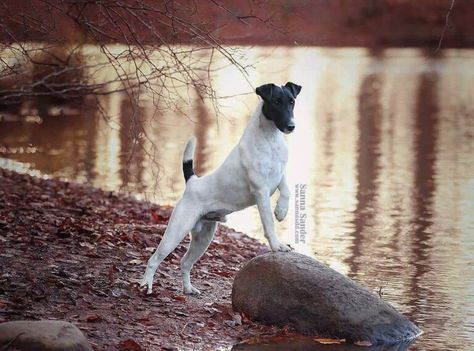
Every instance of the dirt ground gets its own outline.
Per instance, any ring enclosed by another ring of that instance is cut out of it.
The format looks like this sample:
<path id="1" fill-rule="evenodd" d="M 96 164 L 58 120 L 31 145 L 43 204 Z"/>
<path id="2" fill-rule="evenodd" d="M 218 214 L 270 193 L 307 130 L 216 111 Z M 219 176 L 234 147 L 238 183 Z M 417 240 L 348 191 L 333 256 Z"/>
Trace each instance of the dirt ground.
<path id="1" fill-rule="evenodd" d="M 167 258 L 156 274 L 153 294 L 145 295 L 138 287 L 137 281 L 141 278 L 148 258 L 160 240 L 165 228 L 171 209 L 122 195 L 96 189 L 88 186 L 52 179 L 47 180 L 0 169 L 0 322 L 24 319 L 59 319 L 73 322 L 84 332 L 96 350 L 160 350 L 189 349 L 210 350 L 231 346 L 241 341 L 260 337 L 281 335 L 282 330 L 253 323 L 245 317 L 234 313 L 231 308 L 231 294 L 233 277 L 242 265 L 251 258 L 268 250 L 266 246 L 234 230 L 220 226 L 209 249 L 196 265 L 192 273 L 193 284 L 202 291 L 199 297 L 184 296 L 181 291 L 179 262 L 187 247 L 188 238 Z"/>

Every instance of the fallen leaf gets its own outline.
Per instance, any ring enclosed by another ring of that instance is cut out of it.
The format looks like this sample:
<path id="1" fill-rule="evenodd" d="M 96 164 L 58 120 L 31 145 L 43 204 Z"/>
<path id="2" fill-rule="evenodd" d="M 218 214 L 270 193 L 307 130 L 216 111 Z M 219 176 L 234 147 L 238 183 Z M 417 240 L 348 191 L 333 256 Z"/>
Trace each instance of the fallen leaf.
<path id="1" fill-rule="evenodd" d="M 162 224 L 168 222 L 169 217 L 159 214 L 155 211 L 151 211 L 151 216 L 154 222 L 158 224 Z"/>
<path id="2" fill-rule="evenodd" d="M 104 319 L 99 315 L 90 315 L 85 318 L 86 322 L 93 323 L 101 322 Z"/>
<path id="3" fill-rule="evenodd" d="M 186 317 L 190 315 L 184 312 L 175 310 L 174 313 L 178 316 Z"/>
<path id="4" fill-rule="evenodd" d="M 131 260 L 127 263 L 134 265 L 138 265 L 144 263 L 144 261 L 140 259 L 133 259 Z"/>
<path id="5" fill-rule="evenodd" d="M 143 350 L 141 346 L 135 341 L 132 339 L 122 340 L 118 345 L 118 349 L 122 351 L 141 351 Z"/>
<path id="6" fill-rule="evenodd" d="M 355 345 L 360 346 L 368 347 L 372 346 L 372 343 L 368 341 L 364 340 L 360 341 L 358 341 L 354 343 Z"/>
<path id="7" fill-rule="evenodd" d="M 185 301 L 186 299 L 186 297 L 182 295 L 173 295 L 172 298 L 178 301 Z"/>
<path id="8" fill-rule="evenodd" d="M 313 339 L 313 340 L 321 344 L 341 344 L 347 342 L 345 341 L 347 340 L 343 339 L 327 338 L 317 337 Z"/>
<path id="9" fill-rule="evenodd" d="M 91 244 L 86 242 L 79 242 L 79 244 L 81 247 L 85 247 L 90 249 L 94 249 L 95 248 L 94 245 Z"/>

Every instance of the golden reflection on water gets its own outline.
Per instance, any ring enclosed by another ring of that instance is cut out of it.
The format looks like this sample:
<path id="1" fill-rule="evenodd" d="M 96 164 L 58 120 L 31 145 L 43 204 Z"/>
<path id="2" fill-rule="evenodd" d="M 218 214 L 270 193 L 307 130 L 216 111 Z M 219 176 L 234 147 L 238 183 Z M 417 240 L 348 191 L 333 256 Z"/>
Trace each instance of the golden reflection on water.
<path id="1" fill-rule="evenodd" d="M 105 101 L 105 108 L 109 114 L 107 119 L 103 118 L 98 118 L 97 134 L 96 141 L 96 154 L 93 171 L 100 176 L 94 179 L 93 185 L 99 187 L 105 184 L 109 187 L 113 188 L 117 188 L 121 185 L 120 172 L 120 166 L 119 157 L 122 150 L 119 136 L 121 127 L 119 121 L 119 117 L 121 105 L 121 100 L 119 95 L 113 95 Z"/>
<path id="2" fill-rule="evenodd" d="M 291 190 L 298 184 L 307 184 L 305 211 L 308 217 L 306 244 L 295 244 L 295 203 L 293 197 L 287 219 L 276 226 L 281 239 L 294 245 L 298 251 L 314 256 L 376 291 L 419 323 L 425 334 L 410 350 L 440 349 L 467 350 L 474 348 L 474 109 L 474 52 L 467 50 L 447 50 L 438 58 L 425 58 L 421 50 L 385 50 L 373 53 L 364 49 L 283 48 L 261 48 L 243 49 L 245 62 L 254 64 L 247 79 L 254 87 L 267 82 L 284 83 L 289 80 L 304 86 L 295 109 L 296 131 L 287 137 L 289 148 L 288 179 Z M 222 98 L 217 109 L 210 101 L 200 99 L 196 92 L 182 87 L 176 97 L 179 110 L 169 109 L 164 101 L 143 100 L 137 107 L 119 94 L 101 97 L 99 101 L 108 114 L 106 119 L 86 102 L 75 118 L 52 117 L 40 109 L 38 113 L 44 123 L 4 122 L 0 123 L 0 146 L 2 151 L 27 145 L 38 152 L 20 154 L 7 152 L 3 156 L 27 163 L 48 174 L 65 176 L 106 188 L 129 190 L 160 203 L 173 205 L 184 190 L 181 161 L 184 144 L 191 135 L 197 135 L 198 145 L 195 161 L 198 174 L 205 174 L 218 167 L 238 141 L 257 102 L 253 89 L 237 70 L 217 58 L 211 66 L 213 87 Z M 263 240 L 261 225 L 255 208 L 230 215 L 228 225 Z"/>

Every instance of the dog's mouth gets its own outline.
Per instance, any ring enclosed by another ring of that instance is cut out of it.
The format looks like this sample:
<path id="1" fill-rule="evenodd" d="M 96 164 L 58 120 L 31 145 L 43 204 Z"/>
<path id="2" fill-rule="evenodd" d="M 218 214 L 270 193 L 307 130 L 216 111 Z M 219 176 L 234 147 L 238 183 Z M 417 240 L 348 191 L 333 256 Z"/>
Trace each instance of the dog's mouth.
<path id="1" fill-rule="evenodd" d="M 294 132 L 294 127 L 291 129 L 285 128 L 283 131 L 284 134 L 290 134 Z"/>
<path id="2" fill-rule="evenodd" d="M 279 121 L 275 121 L 275 124 L 278 130 L 285 134 L 289 134 L 293 132 L 295 128 L 295 125 L 293 121 L 291 121 L 288 123 L 279 123 Z"/>

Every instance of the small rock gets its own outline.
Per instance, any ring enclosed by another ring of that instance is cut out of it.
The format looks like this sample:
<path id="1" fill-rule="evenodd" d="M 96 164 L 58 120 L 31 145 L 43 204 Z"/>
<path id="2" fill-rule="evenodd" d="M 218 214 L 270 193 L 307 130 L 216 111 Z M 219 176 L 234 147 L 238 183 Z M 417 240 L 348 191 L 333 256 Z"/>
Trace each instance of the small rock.
<path id="1" fill-rule="evenodd" d="M 307 256 L 292 252 L 269 253 L 256 257 L 247 263 L 236 276 L 233 284 L 232 301 L 234 310 L 265 324 L 291 327 L 300 333 L 342 339 L 352 343 L 361 342 L 374 345 L 381 344 L 392 344 L 416 338 L 421 332 L 419 328 L 399 313 L 389 304 L 343 275 Z"/>
<path id="2" fill-rule="evenodd" d="M 62 321 L 42 320 L 40 321 L 13 321 L 0 324 L 0 348 L 7 347 L 5 349 L 45 351 L 92 351 L 92 348 L 82 332 L 75 326 L 68 322 Z"/>

